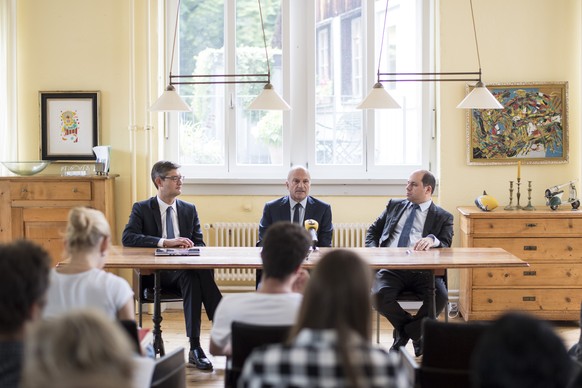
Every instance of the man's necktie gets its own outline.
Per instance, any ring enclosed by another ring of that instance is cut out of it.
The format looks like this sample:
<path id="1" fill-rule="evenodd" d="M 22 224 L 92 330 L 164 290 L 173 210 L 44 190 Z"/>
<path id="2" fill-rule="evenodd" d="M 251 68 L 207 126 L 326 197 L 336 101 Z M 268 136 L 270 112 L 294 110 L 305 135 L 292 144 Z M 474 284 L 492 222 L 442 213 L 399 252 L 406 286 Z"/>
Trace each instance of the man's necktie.
<path id="1" fill-rule="evenodd" d="M 172 212 L 173 208 L 171 206 L 167 208 L 166 213 L 166 238 L 169 239 L 175 239 L 173 220 L 172 216 Z"/>
<path id="2" fill-rule="evenodd" d="M 293 219 L 293 223 L 300 224 L 300 210 L 302 207 L 303 206 L 299 203 L 297 203 L 294 207 Z"/>
<path id="3" fill-rule="evenodd" d="M 416 214 L 416 210 L 420 208 L 418 204 L 414 204 L 410 213 L 406 220 L 400 235 L 398 242 L 398 247 L 408 247 L 410 240 L 410 234 L 412 227 Z"/>

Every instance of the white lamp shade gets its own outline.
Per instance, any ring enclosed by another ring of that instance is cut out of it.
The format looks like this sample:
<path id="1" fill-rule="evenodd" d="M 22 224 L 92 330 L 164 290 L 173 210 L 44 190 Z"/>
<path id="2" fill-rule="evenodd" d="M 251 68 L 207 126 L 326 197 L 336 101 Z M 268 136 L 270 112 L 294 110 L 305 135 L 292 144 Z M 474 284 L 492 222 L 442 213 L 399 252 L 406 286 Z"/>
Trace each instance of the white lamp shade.
<path id="1" fill-rule="evenodd" d="M 397 109 L 402 108 L 392 97 L 385 89 L 382 84 L 378 82 L 374 86 L 370 93 L 368 95 L 356 108 L 359 109 Z"/>
<path id="2" fill-rule="evenodd" d="M 466 109 L 504 109 L 503 105 L 499 102 L 485 86 L 480 80 L 475 86 L 471 92 L 460 102 L 457 108 Z"/>
<path id="3" fill-rule="evenodd" d="M 291 110 L 291 108 L 287 103 L 287 102 L 280 97 L 273 88 L 271 83 L 265 85 L 263 90 L 250 104 L 247 109 L 252 110 L 279 110 L 286 111 Z"/>
<path id="4" fill-rule="evenodd" d="M 163 93 L 154 104 L 150 107 L 150 111 L 167 112 L 172 112 L 191 111 L 191 109 L 175 90 L 174 86 L 168 85 Z"/>

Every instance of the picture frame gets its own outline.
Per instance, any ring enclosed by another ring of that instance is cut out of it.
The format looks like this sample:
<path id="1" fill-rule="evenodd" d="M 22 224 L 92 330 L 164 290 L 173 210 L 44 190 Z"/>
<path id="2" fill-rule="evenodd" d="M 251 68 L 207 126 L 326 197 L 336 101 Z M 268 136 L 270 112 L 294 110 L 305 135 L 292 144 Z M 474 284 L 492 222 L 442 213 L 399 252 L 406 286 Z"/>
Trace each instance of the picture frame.
<path id="1" fill-rule="evenodd" d="M 39 91 L 41 139 L 41 151 L 43 160 L 95 160 L 96 156 L 93 152 L 93 147 L 99 145 L 100 123 L 100 91 Z"/>
<path id="2" fill-rule="evenodd" d="M 569 159 L 568 104 L 568 82 L 517 82 L 509 83 L 488 84 L 487 87 L 496 98 L 503 105 L 504 109 L 479 110 L 475 109 L 468 110 L 466 126 L 467 150 L 467 161 L 469 165 L 506 164 L 514 164 L 520 161 L 524 164 L 548 164 L 567 163 Z"/>

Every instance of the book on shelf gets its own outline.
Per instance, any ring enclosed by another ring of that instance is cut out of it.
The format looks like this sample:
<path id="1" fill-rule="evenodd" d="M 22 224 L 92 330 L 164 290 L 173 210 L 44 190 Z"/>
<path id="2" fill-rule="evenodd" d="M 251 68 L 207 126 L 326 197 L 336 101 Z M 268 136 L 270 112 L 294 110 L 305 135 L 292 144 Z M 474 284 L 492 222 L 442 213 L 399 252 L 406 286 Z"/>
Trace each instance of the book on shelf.
<path id="1" fill-rule="evenodd" d="M 155 251 L 155 256 L 200 256 L 200 248 L 157 248 Z"/>

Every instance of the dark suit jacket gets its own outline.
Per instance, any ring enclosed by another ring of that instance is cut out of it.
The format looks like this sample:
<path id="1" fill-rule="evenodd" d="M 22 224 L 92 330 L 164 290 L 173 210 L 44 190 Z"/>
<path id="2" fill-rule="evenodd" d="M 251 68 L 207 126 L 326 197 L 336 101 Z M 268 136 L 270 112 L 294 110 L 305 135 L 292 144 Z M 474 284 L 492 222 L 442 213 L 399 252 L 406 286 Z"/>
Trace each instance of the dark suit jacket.
<path id="1" fill-rule="evenodd" d="M 333 231 L 331 205 L 310 196 L 308 196 L 304 216 L 304 220 L 312 219 L 318 222 L 319 226 L 317 231 L 318 243 L 318 247 L 330 247 L 332 243 L 332 235 Z M 291 211 L 289 197 L 287 196 L 265 203 L 263 214 L 259 226 L 259 239 L 257 246 L 261 245 L 263 238 L 268 227 L 275 222 L 280 221 L 291 221 L 290 217 Z"/>
<path id="2" fill-rule="evenodd" d="M 156 247 L 162 235 L 163 230 L 161 220 L 161 215 L 159 205 L 156 197 L 151 198 L 134 204 L 130 216 L 129 220 L 123 232 L 122 239 L 122 245 L 132 247 Z M 189 203 L 176 199 L 176 207 L 179 225 L 180 236 L 190 238 L 196 246 L 204 246 L 203 237 L 201 230 L 199 218 L 195 206 Z"/>
<path id="3" fill-rule="evenodd" d="M 392 234 L 406 207 L 410 202 L 407 200 L 397 199 L 393 199 L 388 202 L 386 208 L 377 220 L 369 227 L 366 237 L 366 247 L 378 247 L 387 246 L 389 238 Z M 423 230 L 422 236 L 425 237 L 431 234 L 437 237 L 441 243 L 440 247 L 450 247 L 452 242 L 453 232 L 453 215 L 431 202 L 428 212 Z"/>

